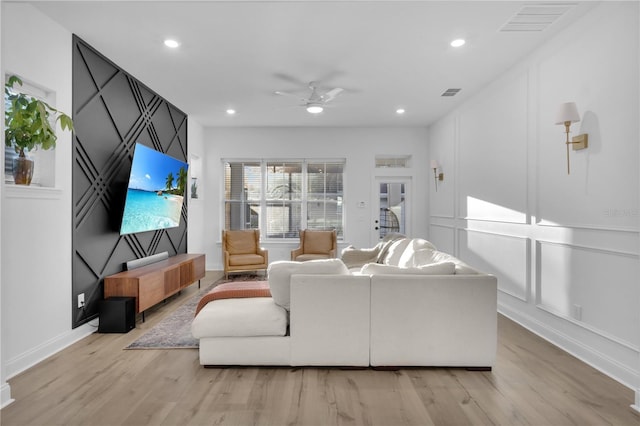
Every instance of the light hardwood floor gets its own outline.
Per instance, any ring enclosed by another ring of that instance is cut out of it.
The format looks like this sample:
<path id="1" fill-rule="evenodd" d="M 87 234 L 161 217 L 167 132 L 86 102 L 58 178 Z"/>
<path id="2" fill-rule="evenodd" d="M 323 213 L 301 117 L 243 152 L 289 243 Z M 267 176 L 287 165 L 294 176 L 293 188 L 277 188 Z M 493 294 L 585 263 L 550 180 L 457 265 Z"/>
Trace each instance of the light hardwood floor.
<path id="1" fill-rule="evenodd" d="M 492 372 L 473 372 L 460 369 L 402 369 L 397 371 L 347 370 L 328 368 L 204 368 L 199 365 L 197 349 L 157 350 L 122 350 L 198 290 L 196 284 L 148 313 L 146 322 L 127 334 L 93 334 L 9 381 L 15 402 L 0 412 L 0 422 L 3 426 L 28 425 L 349 425 L 640 425 L 640 415 L 628 407 L 633 401 L 633 392 L 500 315 L 497 364 Z M 216 279 L 218 275 L 209 273 L 203 281 L 203 286 Z"/>

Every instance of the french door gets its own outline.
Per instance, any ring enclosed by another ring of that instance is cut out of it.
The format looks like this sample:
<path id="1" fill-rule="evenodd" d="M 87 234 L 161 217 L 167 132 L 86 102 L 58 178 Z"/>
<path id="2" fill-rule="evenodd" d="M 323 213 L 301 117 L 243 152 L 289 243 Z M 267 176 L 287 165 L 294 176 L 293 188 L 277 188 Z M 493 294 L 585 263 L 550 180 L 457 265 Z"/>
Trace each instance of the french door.
<path id="1" fill-rule="evenodd" d="M 411 234 L 411 177 L 386 177 L 375 177 L 374 182 L 373 194 L 374 194 L 372 205 L 374 211 L 372 212 L 373 222 L 371 229 L 371 246 L 375 245 L 388 234 L 395 232 L 407 235 Z"/>

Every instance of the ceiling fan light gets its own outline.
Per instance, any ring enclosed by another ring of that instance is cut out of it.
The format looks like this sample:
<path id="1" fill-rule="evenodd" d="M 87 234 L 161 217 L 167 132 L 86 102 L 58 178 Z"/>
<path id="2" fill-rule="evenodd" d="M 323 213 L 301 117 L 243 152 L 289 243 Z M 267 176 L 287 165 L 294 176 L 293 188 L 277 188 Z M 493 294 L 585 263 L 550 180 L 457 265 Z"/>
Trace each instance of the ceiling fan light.
<path id="1" fill-rule="evenodd" d="M 180 46 L 180 43 L 177 41 L 173 39 L 165 39 L 164 41 L 164 45 L 170 48 L 176 48 Z"/>
<path id="2" fill-rule="evenodd" d="M 319 105 L 308 105 L 306 109 L 308 110 L 306 111 L 312 114 L 317 114 L 322 112 L 323 111 L 323 107 Z"/>

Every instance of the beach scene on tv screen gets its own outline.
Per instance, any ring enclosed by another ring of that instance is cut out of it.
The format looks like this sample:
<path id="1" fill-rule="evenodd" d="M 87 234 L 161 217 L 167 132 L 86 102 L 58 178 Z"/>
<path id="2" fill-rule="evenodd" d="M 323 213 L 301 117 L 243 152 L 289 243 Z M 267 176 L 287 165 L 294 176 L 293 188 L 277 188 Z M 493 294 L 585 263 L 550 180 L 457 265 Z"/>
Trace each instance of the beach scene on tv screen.
<path id="1" fill-rule="evenodd" d="M 188 164 L 141 144 L 136 144 L 129 181 L 120 233 L 125 234 L 175 227 L 179 226 L 182 207 L 187 179 L 187 172 Z"/>

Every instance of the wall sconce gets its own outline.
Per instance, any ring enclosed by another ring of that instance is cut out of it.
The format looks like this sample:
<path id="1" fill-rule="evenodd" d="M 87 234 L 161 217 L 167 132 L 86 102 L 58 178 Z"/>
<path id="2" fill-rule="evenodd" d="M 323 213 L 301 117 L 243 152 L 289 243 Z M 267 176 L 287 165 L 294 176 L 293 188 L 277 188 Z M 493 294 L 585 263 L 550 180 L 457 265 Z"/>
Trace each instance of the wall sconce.
<path id="1" fill-rule="evenodd" d="M 431 160 L 431 168 L 433 169 L 434 173 L 435 189 L 437 193 L 437 184 L 438 180 L 443 182 L 444 175 L 441 171 L 438 175 L 437 170 L 439 166 L 438 162 L 435 160 Z"/>
<path id="2" fill-rule="evenodd" d="M 564 124 L 566 132 L 567 165 L 567 173 L 570 174 L 569 146 L 572 145 L 574 150 L 580 150 L 588 147 L 588 135 L 584 134 L 573 137 L 571 141 L 569 139 L 570 128 L 571 124 L 580 121 L 580 117 L 575 102 L 568 102 L 560 105 L 556 114 L 556 125 Z"/>

